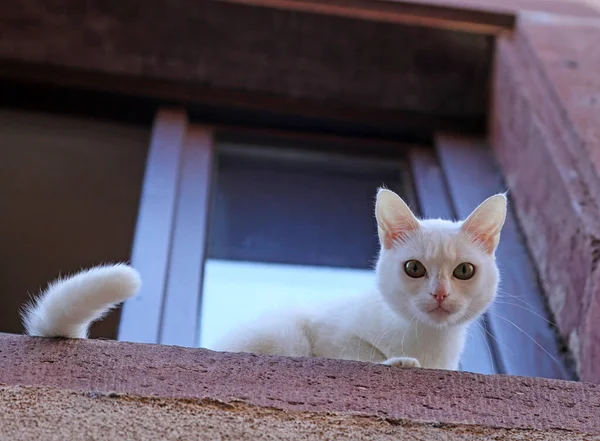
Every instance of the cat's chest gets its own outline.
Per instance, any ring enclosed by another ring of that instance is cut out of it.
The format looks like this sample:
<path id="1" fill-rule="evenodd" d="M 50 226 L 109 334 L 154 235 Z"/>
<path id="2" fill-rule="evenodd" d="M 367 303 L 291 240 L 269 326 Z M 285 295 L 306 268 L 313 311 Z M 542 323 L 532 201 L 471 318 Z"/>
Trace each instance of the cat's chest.
<path id="1" fill-rule="evenodd" d="M 458 366 L 458 361 L 464 342 L 464 331 L 458 328 L 435 329 L 413 320 L 404 320 L 386 307 L 383 303 L 370 301 L 364 304 L 358 303 L 353 308 L 342 308 L 331 314 L 321 315 L 311 323 L 312 355 L 320 357 L 338 358 L 380 363 L 390 358 L 403 356 L 417 358 L 423 367 L 454 369 Z"/>
<path id="2" fill-rule="evenodd" d="M 439 329 L 431 328 L 421 325 L 412 323 L 403 330 L 401 338 L 393 338 L 386 342 L 384 348 L 389 348 L 389 352 L 385 355 L 389 358 L 396 357 L 412 357 L 417 359 L 423 367 L 429 368 L 452 369 L 457 369 L 459 359 L 463 349 L 465 334 L 461 329 L 455 328 Z"/>
<path id="3" fill-rule="evenodd" d="M 347 341 L 346 351 L 353 351 L 361 361 L 382 362 L 393 357 L 408 357 L 417 358 L 423 367 L 430 368 L 457 369 L 464 342 L 464 332 L 458 328 L 436 329 L 420 324 L 415 321 L 408 323 L 400 323 L 396 320 L 389 323 L 380 323 L 369 331 L 353 335 L 349 342 L 354 342 L 353 348 L 349 349 Z"/>

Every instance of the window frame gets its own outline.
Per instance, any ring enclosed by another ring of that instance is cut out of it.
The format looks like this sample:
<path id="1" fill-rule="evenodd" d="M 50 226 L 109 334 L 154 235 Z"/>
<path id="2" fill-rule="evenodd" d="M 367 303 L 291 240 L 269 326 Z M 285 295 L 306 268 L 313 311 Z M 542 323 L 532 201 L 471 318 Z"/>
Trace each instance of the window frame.
<path id="1" fill-rule="evenodd" d="M 165 76 L 156 54 L 160 54 L 160 48 L 150 48 L 152 61 L 145 65 L 119 65 L 117 55 L 102 54 L 107 57 L 107 66 L 85 57 L 79 63 L 77 51 L 61 52 L 62 48 L 50 46 L 47 52 L 36 47 L 49 35 L 48 23 L 41 18 L 40 34 L 23 43 L 17 52 L 7 46 L 0 45 L 0 76 L 27 82 L 51 84 L 155 98 L 162 103 L 175 101 L 179 105 L 190 106 L 196 103 L 224 108 L 235 105 L 239 108 L 282 114 L 349 122 L 369 121 L 369 127 L 376 131 L 400 123 L 434 134 L 452 127 L 458 130 L 460 121 L 438 115 L 422 116 L 383 107 L 367 108 L 357 100 L 351 109 L 344 108 L 346 103 L 334 101 L 325 104 L 296 96 L 290 91 L 290 96 L 273 96 L 264 91 L 212 89 L 197 78 L 182 75 L 177 79 Z M 491 39 L 501 38 L 504 45 L 513 45 L 512 37 L 520 38 L 518 45 L 529 38 L 518 33 L 513 35 L 516 12 L 527 5 L 539 8 L 527 0 L 518 1 L 518 6 L 504 7 L 499 0 L 481 5 L 477 0 L 458 0 L 449 8 L 445 1 L 434 0 L 435 6 L 419 0 L 408 2 L 390 2 L 357 0 L 342 4 L 335 0 L 317 3 L 306 0 L 229 0 L 224 3 L 240 3 L 264 10 L 271 8 L 289 11 L 300 11 L 320 15 L 337 15 L 359 21 L 390 22 L 402 26 L 424 26 L 433 29 L 458 29 L 468 34 L 482 33 Z M 16 9 L 5 23 L 9 42 L 19 32 L 18 23 L 27 22 L 27 13 L 31 8 Z M 159 340 L 160 331 L 155 313 L 145 318 L 148 327 L 156 331 L 156 337 L 142 337 L 152 341 Z M 168 282 L 164 274 L 167 270 L 164 263 L 146 266 L 157 268 L 157 281 L 165 287 Z M 470 26 L 481 18 L 473 19 L 473 12 L 482 12 L 487 29 L 481 32 Z M 151 249 L 140 247 L 133 251 L 139 262 L 151 258 Z M 174 213 L 174 197 L 165 196 L 167 211 L 161 215 L 168 220 Z M 164 296 L 141 296 L 139 301 L 163 305 Z M 575 17 L 591 13 L 581 5 L 569 5 Z M 91 4 L 90 9 L 82 10 L 79 18 L 88 19 L 98 12 Z M 168 248 L 173 237 L 162 233 L 162 249 Z M 48 53 L 54 53 L 56 61 L 51 67 L 48 62 Z M 499 17 L 509 20 L 501 25 L 492 23 Z M 78 34 L 69 34 L 69 38 L 77 42 Z M 206 5 L 222 2 L 207 0 Z M 159 9 L 165 6 L 159 2 L 154 5 Z M 399 8 L 390 12 L 380 8 Z M 545 261 L 536 254 L 538 264 Z M 66 29 L 65 32 L 77 32 L 77 29 Z M 40 0 L 41 12 L 46 5 Z M 494 20 L 485 21 L 486 14 Z M 535 342 L 524 343 L 530 348 Z M 168 41 L 163 48 L 168 53 Z M 143 44 L 135 49 L 148 48 Z M 259 65 L 247 66 L 258 69 Z M 544 308 L 540 314 L 547 315 Z M 128 2 L 121 2 L 127 8 Z M 554 6 L 547 6 L 553 12 Z M 487 109 L 493 108 L 494 102 Z"/>
<path id="2" fill-rule="evenodd" d="M 215 156 L 215 143 L 220 133 L 236 133 L 236 127 L 218 128 L 189 122 L 185 111 L 163 109 L 157 113 L 140 207 L 139 220 L 132 255 L 132 265 L 139 271 L 146 282 L 139 296 L 126 302 L 122 313 L 119 340 L 193 347 L 197 346 L 202 299 L 203 268 L 206 255 L 207 235 Z M 497 255 L 500 267 L 509 273 L 503 277 L 504 284 L 519 292 L 521 298 L 512 302 L 501 300 L 472 327 L 467 348 L 462 361 L 462 369 L 487 374 L 506 374 L 567 379 L 573 376 L 563 364 L 555 334 L 546 324 L 549 319 L 533 265 L 521 235 L 515 223 L 514 213 L 509 210 L 507 223 Z M 395 143 L 407 156 L 415 200 L 408 202 L 426 217 L 463 218 L 486 197 L 505 190 L 502 177 L 485 142 L 480 138 L 439 133 L 433 148 Z M 157 186 L 164 187 L 163 201 L 159 203 L 150 202 Z M 331 137 L 346 146 L 364 141 Z M 277 131 L 275 136 L 293 139 L 295 134 Z M 479 184 L 473 187 L 468 179 L 474 170 Z M 523 356 L 515 356 L 511 349 L 516 344 L 523 352 Z M 311 139 L 309 132 L 299 135 L 303 141 Z M 327 136 L 317 134 L 316 139 L 323 141 Z M 540 358 L 547 358 L 545 363 L 539 363 Z M 535 332 L 535 340 L 529 337 Z"/>

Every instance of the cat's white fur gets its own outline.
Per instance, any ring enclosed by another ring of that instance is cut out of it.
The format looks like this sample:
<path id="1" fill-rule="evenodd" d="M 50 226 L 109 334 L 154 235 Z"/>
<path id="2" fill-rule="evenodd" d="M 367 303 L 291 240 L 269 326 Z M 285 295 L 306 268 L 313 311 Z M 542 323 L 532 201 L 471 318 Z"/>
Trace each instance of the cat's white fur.
<path id="1" fill-rule="evenodd" d="M 384 363 L 392 366 L 456 369 L 464 346 L 467 325 L 479 317 L 495 299 L 499 277 L 494 255 L 506 214 L 506 197 L 502 193 L 485 200 L 463 223 L 440 220 L 418 220 L 399 196 L 388 190 L 380 190 L 377 197 L 376 212 L 381 248 L 376 268 L 377 288 L 368 293 L 307 308 L 272 313 L 231 333 L 215 349 L 221 350 L 295 356 L 326 357 Z M 141 285 L 140 275 L 133 268 L 121 264 L 92 268 L 65 279 L 56 280 L 23 310 L 23 322 L 28 334 L 33 336 L 86 338 L 90 324 L 101 318 L 114 306 L 137 294 Z M 452 276 L 453 269 L 463 261 L 475 265 L 475 275 L 468 281 L 459 280 Z M 426 277 L 410 278 L 404 270 L 405 262 L 414 259 L 421 261 L 427 270 Z M 433 296 L 441 291 L 447 296 L 440 304 Z M 439 305 L 447 311 L 434 310 Z"/>
<path id="2" fill-rule="evenodd" d="M 402 367 L 420 367 L 457 370 L 465 342 L 467 326 L 481 315 L 495 299 L 500 276 L 494 259 L 506 213 L 506 197 L 502 193 L 486 199 L 463 223 L 444 220 L 418 220 L 401 198 L 391 191 L 383 189 L 377 195 L 376 212 L 381 248 L 376 267 L 377 288 L 369 292 L 342 300 L 299 310 L 279 311 L 267 314 L 256 321 L 242 326 L 225 337 L 213 348 L 219 350 L 293 356 L 307 356 L 346 359 L 381 363 Z M 415 259 L 420 261 L 428 272 L 423 278 L 410 278 L 403 269 L 406 262 Z M 459 280 L 453 276 L 453 270 L 464 261 L 475 265 L 475 274 L 470 280 Z M 433 296 L 438 292 L 448 296 L 440 303 Z M 436 309 L 439 305 L 447 311 Z"/>
<path id="3" fill-rule="evenodd" d="M 33 336 L 77 338 L 87 338 L 89 326 L 95 321 L 100 319 L 111 309 L 118 304 L 137 294 L 141 285 L 141 281 L 139 273 L 129 266 L 122 264 L 99 266 L 78 273 L 70 277 L 54 281 L 34 300 L 24 307 L 22 315 L 24 326 L 27 334 Z"/>

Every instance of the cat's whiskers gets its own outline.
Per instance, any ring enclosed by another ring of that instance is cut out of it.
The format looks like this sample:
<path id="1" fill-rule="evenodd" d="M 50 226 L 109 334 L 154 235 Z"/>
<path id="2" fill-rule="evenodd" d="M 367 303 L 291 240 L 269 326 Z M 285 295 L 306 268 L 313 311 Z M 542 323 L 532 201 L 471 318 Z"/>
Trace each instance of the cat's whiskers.
<path id="1" fill-rule="evenodd" d="M 391 330 L 383 331 L 385 332 L 380 333 L 379 337 L 376 339 L 371 351 L 370 362 L 373 362 L 373 358 L 374 352 L 379 346 L 379 345 L 383 339 L 386 335 L 391 333 L 398 329 L 398 327 L 394 326 L 395 324 L 396 323 L 401 321 L 400 317 L 395 317 L 394 319 L 394 323 Z M 384 354 L 384 356 L 389 356 L 386 354 Z M 403 347 L 402 350 L 403 352 Z"/>
<path id="2" fill-rule="evenodd" d="M 524 310 L 539 318 L 548 324 L 554 327 L 559 327 L 555 322 L 549 320 L 540 314 L 532 310 L 533 308 L 531 304 L 518 296 L 509 293 L 503 290 L 499 290 L 495 303 L 503 304 L 519 308 Z M 500 314 L 494 311 L 489 312 L 502 319 L 513 326 L 525 335 L 539 347 L 556 363 L 560 364 L 560 362 L 553 356 L 525 331 L 516 324 Z M 507 301 L 502 299 L 501 296 L 505 296 L 523 303 L 530 308 L 526 307 L 517 303 Z M 488 334 L 498 342 L 496 338 L 488 332 Z"/>
<path id="3" fill-rule="evenodd" d="M 523 299 L 519 296 L 515 295 L 503 290 L 501 287 L 499 287 L 497 293 L 496 299 L 500 299 L 504 296 L 517 300 L 529 307 L 533 309 L 533 305 L 532 305 L 525 300 Z"/>
<path id="4" fill-rule="evenodd" d="M 344 343 L 341 349 L 340 350 L 339 355 L 335 358 L 341 359 L 350 341 L 350 338 L 344 340 Z"/>
<path id="5" fill-rule="evenodd" d="M 497 342 L 499 341 L 481 324 L 479 320 L 474 321 L 474 322 L 482 331 L 493 339 Z M 494 365 L 494 359 L 489 343 L 486 338 L 484 339 L 488 353 L 489 359 Z"/>
<path id="6" fill-rule="evenodd" d="M 389 330 L 388 331 L 384 331 L 380 333 L 378 337 L 375 340 L 371 348 L 371 352 L 369 358 L 369 362 L 373 363 L 375 352 L 376 350 L 380 352 L 382 352 L 378 350 L 379 345 L 385 336 L 393 331 Z"/>
<path id="7" fill-rule="evenodd" d="M 345 339 L 343 344 L 339 352 L 339 354 L 336 358 L 340 359 L 343 358 L 343 355 L 350 342 L 355 335 L 356 334 L 352 334 L 347 338 Z M 383 299 L 379 298 L 369 303 L 368 302 L 367 306 L 373 306 L 379 304 L 383 302 Z M 358 354 L 360 354 L 361 347 L 363 334 L 362 333 L 358 336 L 359 340 Z"/>
<path id="8" fill-rule="evenodd" d="M 477 314 L 473 314 L 468 308 L 464 316 L 469 323 L 474 324 L 485 334 L 495 341 L 498 346 L 504 347 L 507 351 L 512 353 L 512 350 L 506 345 L 501 343 L 481 322 L 483 316 L 477 316 Z M 495 365 L 495 360 L 488 340 L 484 338 L 485 345 L 488 352 L 489 360 Z M 473 335 L 473 330 L 469 325 L 466 330 L 467 333 L 472 339 Z"/>
<path id="9" fill-rule="evenodd" d="M 405 353 L 404 348 L 404 344 L 407 332 L 411 327 L 413 320 L 414 322 L 415 316 L 413 316 L 410 321 L 408 325 L 405 329 L 401 343 L 401 349 L 402 353 Z"/>
<path id="10" fill-rule="evenodd" d="M 415 323 L 415 336 L 417 344 L 419 344 L 419 331 L 418 333 L 419 320 L 416 320 Z"/>
<path id="11" fill-rule="evenodd" d="M 512 306 L 522 309 L 528 312 L 541 319 L 551 326 L 558 327 L 558 326 L 555 322 L 551 321 L 544 317 L 540 314 L 534 311 L 523 306 L 518 304 L 497 299 L 495 302 L 500 304 Z"/>
<path id="12" fill-rule="evenodd" d="M 552 360 L 559 365 L 561 364 L 553 355 L 549 353 L 547 349 L 542 346 L 541 344 L 515 323 L 499 314 L 490 310 L 489 312 L 499 318 L 512 325 L 526 336 L 548 356 Z"/>
<path id="13" fill-rule="evenodd" d="M 401 328 L 396 328 L 393 335 L 388 342 L 387 352 L 386 350 L 385 356 L 389 357 L 392 355 L 392 351 L 393 352 L 391 348 L 393 343 L 396 339 L 398 335 L 401 330 Z M 405 336 L 408 329 L 408 328 L 404 328 L 404 334 Z M 404 350 L 402 346 L 401 352 L 404 354 Z"/>
<path id="14" fill-rule="evenodd" d="M 363 328 L 359 336 L 359 342 L 358 351 L 359 357 L 361 353 L 362 354 L 362 346 L 365 341 L 364 337 L 367 332 L 367 329 Z"/>

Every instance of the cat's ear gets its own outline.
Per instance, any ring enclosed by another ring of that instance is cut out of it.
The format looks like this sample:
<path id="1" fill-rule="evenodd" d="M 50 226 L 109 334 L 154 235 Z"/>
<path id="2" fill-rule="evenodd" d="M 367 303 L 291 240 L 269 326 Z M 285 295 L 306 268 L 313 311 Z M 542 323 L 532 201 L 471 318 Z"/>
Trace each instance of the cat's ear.
<path id="1" fill-rule="evenodd" d="M 486 252 L 491 254 L 494 253 L 498 245 L 500 237 L 500 233 L 505 221 L 507 209 L 507 201 L 506 194 L 496 194 L 480 204 L 464 222 L 461 227 L 463 231 L 474 237 L 475 241 L 481 244 Z"/>
<path id="2" fill-rule="evenodd" d="M 395 193 L 386 189 L 379 189 L 377 196 L 376 207 L 375 212 L 377 221 L 379 238 L 382 246 L 386 249 L 390 249 L 395 242 L 402 241 L 409 232 L 420 228 L 419 222 L 405 202 Z"/>

